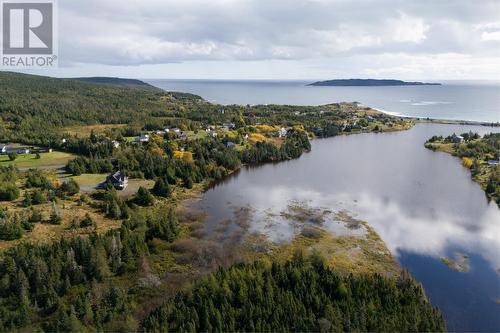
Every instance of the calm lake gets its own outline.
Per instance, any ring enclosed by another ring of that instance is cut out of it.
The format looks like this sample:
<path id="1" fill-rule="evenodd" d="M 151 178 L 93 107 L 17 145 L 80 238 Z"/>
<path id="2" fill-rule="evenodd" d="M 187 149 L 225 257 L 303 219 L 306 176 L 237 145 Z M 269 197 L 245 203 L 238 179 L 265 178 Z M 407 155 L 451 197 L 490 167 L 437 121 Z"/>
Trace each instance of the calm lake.
<path id="1" fill-rule="evenodd" d="M 489 203 L 479 185 L 471 180 L 470 174 L 454 156 L 425 149 L 423 144 L 431 136 L 465 132 L 470 130 L 481 133 L 500 130 L 499 128 L 426 124 L 419 124 L 409 131 L 378 134 L 360 134 L 312 141 L 312 151 L 295 160 L 280 163 L 244 168 L 206 192 L 202 200 L 194 204 L 207 213 L 207 228 L 212 228 L 223 221 L 237 218 L 236 213 L 238 206 L 250 209 L 250 230 L 263 233 L 273 241 L 279 242 L 288 240 L 294 232 L 281 222 L 262 225 L 262 216 L 277 216 L 290 205 L 299 203 L 308 206 L 344 210 L 354 217 L 365 220 L 376 230 L 399 261 L 424 287 L 433 304 L 439 306 L 446 318 L 450 330 L 467 331 L 500 331 L 500 262 L 500 211 L 494 203 Z M 453 258 L 457 253 L 468 256 L 469 272 L 459 272 L 451 269 L 441 261 L 442 257 Z"/>
<path id="2" fill-rule="evenodd" d="M 319 105 L 337 102 L 358 102 L 393 114 L 427 118 L 469 120 L 491 122 L 500 122 L 500 86 L 498 82 L 464 81 L 453 81 L 445 82 L 440 86 L 402 86 L 370 87 L 330 87 L 306 86 L 312 81 L 246 81 L 212 80 L 144 80 L 151 84 L 169 91 L 177 91 L 194 93 L 208 100 L 224 104 L 282 104 L 305 105 Z"/>

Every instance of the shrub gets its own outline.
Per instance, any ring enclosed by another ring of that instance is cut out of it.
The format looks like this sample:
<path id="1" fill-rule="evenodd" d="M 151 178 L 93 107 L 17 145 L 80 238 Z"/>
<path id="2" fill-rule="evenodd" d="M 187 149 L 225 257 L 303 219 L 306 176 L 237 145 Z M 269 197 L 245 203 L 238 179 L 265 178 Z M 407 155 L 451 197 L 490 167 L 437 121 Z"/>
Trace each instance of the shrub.
<path id="1" fill-rule="evenodd" d="M 145 188 L 141 186 L 138 190 L 134 200 L 137 205 L 144 206 L 149 206 L 153 204 L 154 199 L 150 192 Z"/>
<path id="2" fill-rule="evenodd" d="M 34 223 L 35 222 L 40 222 L 42 220 L 42 216 L 40 211 L 36 209 L 33 209 L 30 216 L 29 221 L 30 222 Z"/>
<path id="3" fill-rule="evenodd" d="M 33 206 L 34 205 L 42 204 L 46 202 L 46 198 L 44 194 L 39 190 L 38 189 L 33 192 L 31 198 Z"/>
<path id="4" fill-rule="evenodd" d="M 59 209 L 54 201 L 52 204 L 52 210 L 49 221 L 51 225 L 52 224 L 61 224 L 62 220 L 62 218 Z"/>
<path id="5" fill-rule="evenodd" d="M 10 152 L 12 153 L 8 153 L 8 157 L 10 161 L 12 161 L 16 160 L 18 156 L 16 152 Z"/>
<path id="6" fill-rule="evenodd" d="M 13 183 L 5 183 L 0 185 L 0 201 L 12 201 L 18 198 L 19 196 L 19 190 L 15 184 Z"/>
<path id="7" fill-rule="evenodd" d="M 62 192 L 70 196 L 72 196 L 78 193 L 79 193 L 80 189 L 78 184 L 74 179 L 70 179 L 62 184 L 61 185 L 59 189 Z"/>
<path id="8" fill-rule="evenodd" d="M 95 224 L 94 222 L 88 213 L 86 213 L 85 217 L 80 223 L 80 227 L 85 227 L 94 226 Z"/>
<path id="9" fill-rule="evenodd" d="M 163 197 L 169 197 L 171 193 L 168 183 L 166 182 L 161 178 L 159 178 L 155 183 L 155 184 L 152 191 L 155 195 Z"/>

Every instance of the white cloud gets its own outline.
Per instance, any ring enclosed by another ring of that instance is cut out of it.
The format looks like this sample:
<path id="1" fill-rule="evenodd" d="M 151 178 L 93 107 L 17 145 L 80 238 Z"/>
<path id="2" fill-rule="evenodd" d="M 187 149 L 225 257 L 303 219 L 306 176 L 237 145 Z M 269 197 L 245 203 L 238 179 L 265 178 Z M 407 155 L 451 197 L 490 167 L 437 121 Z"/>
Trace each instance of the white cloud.
<path id="1" fill-rule="evenodd" d="M 77 66 L 90 71 L 90 63 L 105 67 L 120 66 L 125 76 L 135 71 L 134 66 L 139 66 L 156 75 L 160 64 L 167 76 L 172 71 L 184 77 L 205 77 L 213 71 L 224 77 L 236 75 L 240 77 L 269 77 L 269 63 L 278 64 L 271 72 L 277 75 L 307 78 L 320 76 L 325 78 L 340 74 L 347 76 L 385 72 L 389 74 L 440 76 L 455 73 L 457 79 L 471 68 L 480 68 L 477 79 L 485 72 L 491 77 L 498 72 L 491 60 L 500 56 L 498 40 L 500 2 L 486 0 L 479 5 L 466 0 L 430 2 L 411 2 L 400 0 L 363 1 L 291 0 L 212 0 L 147 0 L 135 1 L 103 0 L 84 1 L 60 1 L 60 65 L 67 68 Z M 440 59 L 451 54 L 468 60 L 461 62 L 468 68 L 452 70 L 458 62 L 454 60 L 450 65 Z M 229 74 L 229 68 L 239 72 Z M 397 63 L 386 61 L 392 57 Z M 483 69 L 490 65 L 489 72 Z"/>
<path id="2" fill-rule="evenodd" d="M 490 32 L 486 31 L 482 32 L 481 36 L 481 40 L 484 41 L 500 41 L 500 30 L 498 31 Z"/>
<path id="3" fill-rule="evenodd" d="M 426 32 L 429 30 L 429 26 L 424 23 L 423 19 L 409 16 L 402 12 L 399 18 L 389 20 L 389 27 L 393 32 L 393 37 L 396 42 L 406 42 L 419 43 L 426 38 Z"/>

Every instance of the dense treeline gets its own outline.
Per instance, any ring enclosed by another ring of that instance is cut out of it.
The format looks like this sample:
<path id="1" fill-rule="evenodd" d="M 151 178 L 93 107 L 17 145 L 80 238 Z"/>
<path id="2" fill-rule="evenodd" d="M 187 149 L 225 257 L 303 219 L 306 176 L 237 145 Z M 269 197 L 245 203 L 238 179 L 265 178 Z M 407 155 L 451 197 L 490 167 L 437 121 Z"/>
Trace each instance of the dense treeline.
<path id="1" fill-rule="evenodd" d="M 143 145 L 133 144 L 113 150 L 108 154 L 81 156 L 69 162 L 66 167 L 68 172 L 77 175 L 84 173 L 108 173 L 114 170 L 120 170 L 132 177 L 151 179 L 156 180 L 160 178 L 167 184 L 174 185 L 180 180 L 182 185 L 189 188 L 194 183 L 198 183 L 205 179 L 218 179 L 237 169 L 242 163 L 255 163 L 277 161 L 297 158 L 305 151 L 309 151 L 311 147 L 306 133 L 297 131 L 290 131 L 280 148 L 271 143 L 259 142 L 250 148 L 240 151 L 230 148 L 221 140 L 214 138 L 209 138 L 197 140 L 188 140 L 181 142 L 175 142 L 167 140 L 161 140 Z M 175 158 L 173 147 L 192 153 L 190 158 Z"/>
<path id="2" fill-rule="evenodd" d="M 163 212 L 132 214 L 131 218 L 124 221 L 121 228 L 100 236 L 93 234 L 87 238 L 63 239 L 47 245 L 36 245 L 22 244 L 5 252 L 0 259 L 0 332 L 22 327 L 39 328 L 49 331 L 65 331 L 102 330 L 108 323 L 126 321 L 130 314 L 133 299 L 127 292 L 111 282 L 113 277 L 119 277 L 128 273 L 139 272 L 149 253 L 148 241 L 156 238 L 169 242 L 177 238 L 179 232 L 178 223 L 173 210 Z"/>
<path id="3" fill-rule="evenodd" d="M 184 331 L 189 332 L 233 331 L 266 332 L 276 331 L 283 332 L 332 331 L 336 332 L 349 331 L 373 332 L 371 331 L 430 332 L 446 331 L 445 323 L 439 311 L 431 306 L 427 300 L 420 285 L 403 273 L 398 279 L 389 279 L 379 275 L 341 276 L 325 266 L 320 258 L 315 257 L 304 259 L 300 255 L 292 261 L 283 264 L 275 263 L 271 265 L 260 263 L 241 265 L 221 269 L 216 273 L 205 278 L 188 291 L 179 293 L 149 315 L 143 322 L 143 331 L 154 332 Z"/>

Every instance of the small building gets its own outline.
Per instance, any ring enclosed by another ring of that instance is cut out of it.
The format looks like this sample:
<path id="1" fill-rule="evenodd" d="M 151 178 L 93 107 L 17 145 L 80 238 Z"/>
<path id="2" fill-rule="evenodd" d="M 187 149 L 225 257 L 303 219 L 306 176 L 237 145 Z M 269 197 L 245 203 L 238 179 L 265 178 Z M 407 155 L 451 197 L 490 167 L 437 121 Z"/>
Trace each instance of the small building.
<path id="1" fill-rule="evenodd" d="M 236 145 L 234 142 L 228 141 L 226 144 L 227 147 L 231 149 L 233 149 L 237 146 Z"/>
<path id="2" fill-rule="evenodd" d="M 7 146 L 3 145 L 1 146 L 0 147 L 0 154 L 6 154 L 7 152 Z"/>
<path id="3" fill-rule="evenodd" d="M 18 154 L 29 154 L 30 152 L 30 148 L 28 147 L 18 147 L 13 150 Z"/>
<path id="4" fill-rule="evenodd" d="M 120 171 L 118 171 L 113 174 L 107 177 L 107 181 L 111 183 L 114 187 L 115 189 L 119 190 L 123 190 L 128 184 L 128 177 L 124 175 L 124 173 Z"/>
<path id="5" fill-rule="evenodd" d="M 450 141 L 453 143 L 459 143 L 463 142 L 464 139 L 463 136 L 457 135 L 454 133 L 453 133 L 450 138 Z"/>
<path id="6" fill-rule="evenodd" d="M 278 137 L 281 138 L 285 138 L 287 135 L 288 129 L 282 127 L 278 132 Z"/>
<path id="7" fill-rule="evenodd" d="M 487 161 L 488 165 L 493 166 L 499 165 L 499 159 L 490 159 Z"/>
<path id="8" fill-rule="evenodd" d="M 121 143 L 116 140 L 112 140 L 111 142 L 114 148 L 119 148 L 120 144 Z"/>
<path id="9" fill-rule="evenodd" d="M 213 138 L 216 138 L 218 134 L 216 133 L 218 132 L 213 131 L 211 132 L 209 132 L 209 136 Z"/>
<path id="10" fill-rule="evenodd" d="M 231 122 L 232 123 L 223 123 L 223 129 L 226 131 L 228 131 L 235 128 L 236 126 L 235 124 Z"/>
<path id="11" fill-rule="evenodd" d="M 140 136 L 135 139 L 138 142 L 145 143 L 143 142 L 148 142 L 149 140 L 149 135 L 147 134 L 141 134 Z"/>

